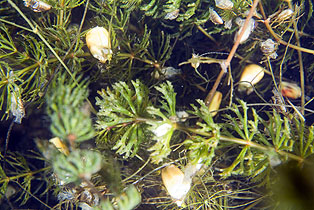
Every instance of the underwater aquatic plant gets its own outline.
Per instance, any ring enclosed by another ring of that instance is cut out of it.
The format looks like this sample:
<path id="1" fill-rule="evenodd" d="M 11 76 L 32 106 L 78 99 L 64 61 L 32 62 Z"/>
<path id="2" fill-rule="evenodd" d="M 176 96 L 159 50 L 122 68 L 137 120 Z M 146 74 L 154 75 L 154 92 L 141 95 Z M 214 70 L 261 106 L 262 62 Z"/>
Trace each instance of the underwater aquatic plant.
<path id="1" fill-rule="evenodd" d="M 287 206 L 272 188 L 279 179 L 277 171 L 292 162 L 297 166 L 310 166 L 313 153 L 313 127 L 311 123 L 311 98 L 306 104 L 305 95 L 312 96 L 310 84 L 314 67 L 308 54 L 314 54 L 309 44 L 313 41 L 311 26 L 313 6 L 308 0 L 295 3 L 288 1 L 250 1 L 168 0 L 164 1 L 120 0 L 90 0 L 47 1 L 25 0 L 24 5 L 11 0 L 1 1 L 0 30 L 0 101 L 1 119 L 9 128 L 4 140 L 8 146 L 7 152 L 2 150 L 0 156 L 0 189 L 1 205 L 27 207 L 34 197 L 39 207 L 73 209 L 131 209 L 141 207 L 173 209 L 183 207 L 191 209 L 257 209 Z M 240 75 L 243 67 L 258 69 L 248 78 Z M 261 85 L 256 88 L 253 94 L 242 96 L 236 89 L 251 93 L 258 81 Z M 27 133 L 26 137 L 15 139 L 20 130 Z M 292 78 L 300 87 L 285 82 Z M 295 77 L 296 69 L 300 71 L 300 77 Z M 167 177 L 175 181 L 168 183 Z M 162 186 L 162 180 L 166 186 L 166 191 Z M 11 195 L 12 187 L 17 190 Z M 40 153 L 36 149 L 33 138 Z M 175 199 L 180 206 L 174 204 Z"/>

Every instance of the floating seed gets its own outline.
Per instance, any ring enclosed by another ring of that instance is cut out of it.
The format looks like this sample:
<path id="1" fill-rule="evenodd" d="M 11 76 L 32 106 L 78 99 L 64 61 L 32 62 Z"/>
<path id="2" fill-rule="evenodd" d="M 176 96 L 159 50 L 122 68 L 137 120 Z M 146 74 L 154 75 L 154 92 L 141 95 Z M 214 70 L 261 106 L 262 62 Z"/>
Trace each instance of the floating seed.
<path id="1" fill-rule="evenodd" d="M 219 109 L 222 99 L 222 93 L 218 91 L 216 91 L 213 97 L 211 102 L 210 103 L 208 108 L 211 113 L 212 117 L 213 117 L 218 113 L 216 112 L 212 112 Z"/>
<path id="2" fill-rule="evenodd" d="M 252 86 L 256 84 L 263 78 L 264 74 L 264 68 L 258 65 L 254 64 L 250 64 L 245 67 L 241 75 L 239 87 L 238 85 L 238 91 L 241 92 L 246 91 L 247 94 L 249 94 L 253 91 L 253 87 Z"/>
<path id="3" fill-rule="evenodd" d="M 102 63 L 105 63 L 106 61 L 111 59 L 112 50 L 111 49 L 110 37 L 109 33 L 105 28 L 96 26 L 98 27 L 96 27 L 92 28 L 86 35 L 86 43 L 92 55 Z"/>
<path id="4" fill-rule="evenodd" d="M 276 51 L 277 47 L 277 43 L 275 42 L 271 39 L 267 39 L 266 41 L 260 43 L 260 48 L 264 55 L 269 56 L 271 58 L 276 59 L 278 55 L 277 55 Z"/>
<path id="5" fill-rule="evenodd" d="M 286 82 L 283 81 L 280 86 L 281 92 L 283 96 L 293 99 L 297 99 L 297 98 L 301 97 L 301 89 L 298 85 L 294 83 Z"/>
<path id="6" fill-rule="evenodd" d="M 181 206 L 184 201 L 184 199 L 189 190 L 191 186 L 191 180 L 190 178 L 186 179 L 184 173 L 176 166 L 172 164 L 162 169 L 161 174 L 163 183 L 165 186 L 168 192 L 173 199 L 175 199 L 178 206 Z"/>
<path id="7" fill-rule="evenodd" d="M 234 4 L 233 3 L 232 1 L 228 0 L 215 0 L 216 7 L 221 8 L 219 9 L 230 10 L 232 9 Z"/>
<path id="8" fill-rule="evenodd" d="M 31 8 L 34 12 L 43 12 L 51 9 L 52 7 L 52 6 L 42 1 L 34 0 L 24 0 L 24 6 L 27 7 Z"/>
<path id="9" fill-rule="evenodd" d="M 164 18 L 165 19 L 173 20 L 177 18 L 179 14 L 179 9 L 177 9 L 173 11 L 166 14 Z"/>
<path id="10" fill-rule="evenodd" d="M 244 43 L 248 38 L 254 29 L 255 27 L 255 20 L 251 18 L 249 21 L 249 22 L 242 37 L 241 36 L 240 44 Z M 238 18 L 237 17 L 236 22 L 240 27 L 238 31 L 237 31 L 235 35 L 234 42 L 238 39 L 237 38 L 240 34 L 243 28 L 245 20 L 241 19 L 242 18 Z"/>
<path id="11" fill-rule="evenodd" d="M 218 14 L 216 11 L 214 11 L 210 6 L 209 11 L 210 15 L 209 17 L 211 21 L 215 24 L 223 24 L 223 20 L 222 19 Z"/>
<path id="12" fill-rule="evenodd" d="M 277 19 L 279 22 L 289 19 L 293 14 L 293 10 L 289 9 L 285 9 L 287 10 L 283 10 L 278 16 Z"/>
<path id="13" fill-rule="evenodd" d="M 20 124 L 25 115 L 25 111 L 22 100 L 21 99 L 19 93 L 19 91 L 14 91 L 16 92 L 11 92 L 11 104 L 10 109 L 14 117 L 15 117 L 14 122 Z"/>

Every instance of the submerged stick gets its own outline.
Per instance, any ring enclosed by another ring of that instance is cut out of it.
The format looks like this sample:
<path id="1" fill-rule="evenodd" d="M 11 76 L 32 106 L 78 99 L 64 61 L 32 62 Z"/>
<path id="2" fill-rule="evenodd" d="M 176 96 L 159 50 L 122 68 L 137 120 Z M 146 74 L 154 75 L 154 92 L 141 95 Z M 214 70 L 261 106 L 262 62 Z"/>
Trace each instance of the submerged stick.
<path id="1" fill-rule="evenodd" d="M 227 69 L 230 65 L 230 63 L 240 43 L 240 41 L 245 32 L 247 27 L 248 27 L 249 22 L 253 15 L 259 1 L 260 0 L 254 0 L 253 4 L 247 17 L 245 21 L 242 29 L 233 46 L 226 60 L 221 64 L 221 68 L 222 68 L 215 82 L 213 87 L 206 97 L 205 102 L 205 103 L 208 107 L 214 95 L 223 76 L 227 71 Z"/>

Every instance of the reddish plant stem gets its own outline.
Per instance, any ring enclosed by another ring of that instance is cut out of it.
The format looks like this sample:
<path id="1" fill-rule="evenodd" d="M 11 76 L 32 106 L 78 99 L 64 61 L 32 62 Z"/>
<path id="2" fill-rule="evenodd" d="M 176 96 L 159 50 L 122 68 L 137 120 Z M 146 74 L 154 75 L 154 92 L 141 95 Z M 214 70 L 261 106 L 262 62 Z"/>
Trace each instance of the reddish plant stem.
<path id="1" fill-rule="evenodd" d="M 205 103 L 208 107 L 213 97 L 224 74 L 226 73 L 232 59 L 240 43 L 240 41 L 249 23 L 249 22 L 253 15 L 259 1 L 260 0 L 254 0 L 253 4 L 247 17 L 244 24 L 242 29 L 233 46 L 229 54 L 227 59 L 221 64 L 221 68 L 222 68 L 211 90 L 208 94 L 205 100 Z"/>
<path id="2" fill-rule="evenodd" d="M 273 30 L 270 25 L 269 23 L 270 21 L 269 17 L 268 19 L 264 20 L 264 23 L 266 27 L 270 33 L 274 38 L 278 43 L 279 41 L 279 43 L 294 49 L 304 52 L 311 54 L 314 54 L 314 50 L 309 49 L 301 47 L 288 43 L 280 38 Z"/>

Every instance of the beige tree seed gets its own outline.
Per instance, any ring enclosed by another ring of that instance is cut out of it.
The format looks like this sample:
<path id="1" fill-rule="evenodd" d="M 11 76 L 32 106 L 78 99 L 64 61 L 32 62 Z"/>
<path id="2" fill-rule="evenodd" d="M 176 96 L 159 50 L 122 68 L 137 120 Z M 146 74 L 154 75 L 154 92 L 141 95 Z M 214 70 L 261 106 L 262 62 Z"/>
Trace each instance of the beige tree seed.
<path id="1" fill-rule="evenodd" d="M 105 28 L 96 26 L 98 27 L 96 27 L 92 28 L 86 35 L 86 43 L 92 55 L 102 63 L 105 63 L 106 61 L 111 59 L 112 50 L 111 49 L 110 37 L 109 33 Z"/>
<path id="2" fill-rule="evenodd" d="M 245 92 L 248 94 L 252 93 L 253 89 L 253 85 L 257 84 L 263 77 L 264 75 L 264 68 L 256 64 L 250 64 L 246 66 L 243 71 L 240 78 L 240 82 L 238 87 L 238 91 L 241 92 L 247 91 Z"/>
<path id="3" fill-rule="evenodd" d="M 297 98 L 301 97 L 301 89 L 298 85 L 294 83 L 286 82 L 283 81 L 280 86 L 281 92 L 283 96 L 293 99 L 297 99 Z"/>
<path id="4" fill-rule="evenodd" d="M 211 113 L 212 117 L 213 117 L 218 113 L 216 112 L 211 112 L 217 110 L 218 110 L 220 106 L 222 99 L 222 93 L 218 91 L 216 91 L 213 97 L 211 102 L 210 103 L 208 108 Z"/>
<path id="5" fill-rule="evenodd" d="M 186 195 L 190 189 L 191 185 L 191 179 L 190 177 L 186 177 L 182 171 L 176 166 L 172 164 L 162 169 L 161 174 L 163 183 L 171 197 L 173 198 L 178 206 L 181 206 L 183 203 Z"/>

